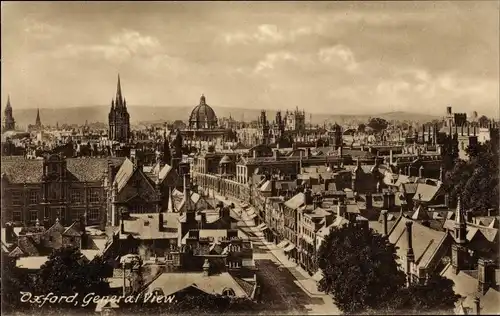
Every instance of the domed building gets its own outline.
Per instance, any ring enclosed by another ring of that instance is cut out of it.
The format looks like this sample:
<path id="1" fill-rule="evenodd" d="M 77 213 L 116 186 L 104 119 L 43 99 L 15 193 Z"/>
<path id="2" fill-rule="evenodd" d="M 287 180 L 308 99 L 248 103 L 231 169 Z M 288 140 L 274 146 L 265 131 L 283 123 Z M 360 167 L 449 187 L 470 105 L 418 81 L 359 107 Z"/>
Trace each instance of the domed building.
<path id="1" fill-rule="evenodd" d="M 222 143 L 235 140 L 236 136 L 234 132 L 230 129 L 219 126 L 217 117 L 215 111 L 206 103 L 206 99 L 204 95 L 201 95 L 199 104 L 192 110 L 188 121 L 187 128 L 181 130 L 182 137 L 192 146 L 199 148 L 208 148 L 209 146 L 213 146 L 217 144 L 221 145 Z"/>
<path id="2" fill-rule="evenodd" d="M 200 103 L 193 109 L 190 116 L 188 125 L 190 129 L 214 129 L 218 127 L 217 121 L 217 117 L 214 110 L 206 103 L 206 99 L 203 94 L 200 99 Z"/>

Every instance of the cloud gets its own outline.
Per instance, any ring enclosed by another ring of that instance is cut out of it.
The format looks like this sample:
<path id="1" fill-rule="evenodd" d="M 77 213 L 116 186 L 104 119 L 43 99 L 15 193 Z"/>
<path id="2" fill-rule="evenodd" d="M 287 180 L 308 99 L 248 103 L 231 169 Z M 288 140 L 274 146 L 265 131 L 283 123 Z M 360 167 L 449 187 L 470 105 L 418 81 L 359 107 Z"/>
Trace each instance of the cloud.
<path id="1" fill-rule="evenodd" d="M 342 45 L 336 45 L 334 46 L 320 49 L 318 53 L 318 57 L 323 64 L 333 65 L 347 69 L 349 71 L 354 71 L 358 69 L 358 63 L 357 63 L 353 53 L 349 48 Z"/>
<path id="2" fill-rule="evenodd" d="M 322 24 L 318 24 L 307 26 L 303 26 L 296 28 L 281 28 L 277 25 L 273 24 L 264 24 L 258 25 L 256 30 L 252 32 L 243 32 L 241 31 L 223 34 L 223 37 L 226 43 L 231 45 L 240 44 L 251 44 L 255 43 L 272 44 L 289 42 L 293 42 L 300 37 L 315 33 L 319 33 L 322 29 Z"/>
<path id="3" fill-rule="evenodd" d="M 110 41 L 113 45 L 126 48 L 133 53 L 136 53 L 142 50 L 150 51 L 160 47 L 160 43 L 158 39 L 154 37 L 141 35 L 139 32 L 131 30 L 123 30 L 123 32 L 119 34 L 112 37 Z"/>
<path id="4" fill-rule="evenodd" d="M 49 39 L 61 33 L 63 29 L 62 27 L 34 20 L 35 19 L 26 18 L 24 21 L 25 24 L 24 31 L 29 34 L 33 37 L 41 39 Z"/>
<path id="5" fill-rule="evenodd" d="M 161 44 L 157 38 L 149 36 L 142 36 L 139 32 L 130 30 L 123 30 L 122 32 L 113 36 L 109 39 L 108 43 L 102 44 L 85 45 L 79 44 L 68 44 L 55 50 L 51 55 L 56 58 L 102 58 L 110 62 L 121 63 L 129 60 L 134 56 L 140 56 L 152 59 L 154 63 L 159 63 L 166 56 L 160 53 Z"/>
<path id="6" fill-rule="evenodd" d="M 263 60 L 259 61 L 254 69 L 255 73 L 260 73 L 266 70 L 273 69 L 278 63 L 289 62 L 293 62 L 295 63 L 299 61 L 300 57 L 290 52 L 281 51 L 279 52 L 275 52 L 267 54 Z"/>

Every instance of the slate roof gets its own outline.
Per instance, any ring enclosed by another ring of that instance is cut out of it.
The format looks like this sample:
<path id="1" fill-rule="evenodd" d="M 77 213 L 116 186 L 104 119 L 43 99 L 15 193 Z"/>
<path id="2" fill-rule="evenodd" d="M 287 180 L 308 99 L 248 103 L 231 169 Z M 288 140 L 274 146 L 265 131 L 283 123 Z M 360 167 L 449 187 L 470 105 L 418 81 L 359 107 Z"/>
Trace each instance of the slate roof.
<path id="1" fill-rule="evenodd" d="M 412 231 L 413 249 L 415 257 L 415 264 L 419 267 L 427 268 L 432 262 L 435 252 L 443 246 L 445 241 L 448 236 L 446 232 L 440 232 L 424 226 L 419 223 L 404 217 L 400 217 L 400 218 L 392 229 L 389 234 L 389 241 L 397 246 L 397 255 L 401 264 L 406 256 L 407 249 L 406 230 L 406 222 L 413 222 Z"/>
<path id="2" fill-rule="evenodd" d="M 120 192 L 126 185 L 128 181 L 132 176 L 135 170 L 134 169 L 134 165 L 130 159 L 126 158 L 117 173 L 115 177 L 114 183 L 117 185 L 118 192 Z"/>
<path id="3" fill-rule="evenodd" d="M 152 292 L 157 288 L 162 288 L 164 296 L 168 296 L 193 285 L 203 291 L 210 294 L 215 293 L 222 294 L 223 290 L 227 288 L 230 288 L 234 290 L 236 296 L 241 297 L 246 297 L 247 295 L 245 291 L 235 280 L 229 273 L 225 272 L 217 275 L 205 276 L 202 273 L 192 272 L 186 273 L 165 273 L 161 275 L 149 285 L 148 292 Z"/>
<path id="4" fill-rule="evenodd" d="M 8 180 L 13 183 L 39 183 L 42 181 L 43 171 L 43 160 L 39 159 L 26 159 L 21 156 L 17 156 L 7 157 L 1 156 L 1 172 L 6 174 Z"/>
<path id="5" fill-rule="evenodd" d="M 441 185 L 436 186 L 423 183 L 418 183 L 417 187 L 413 200 L 425 202 L 429 202 L 433 200 L 438 194 L 441 190 Z"/>
<path id="6" fill-rule="evenodd" d="M 163 223 L 164 230 L 159 232 L 159 226 L 158 224 L 159 218 L 158 214 L 132 214 L 130 220 L 124 220 L 124 225 L 125 233 L 118 232 L 120 239 L 126 239 L 130 235 L 137 239 L 145 240 L 162 239 L 169 239 L 178 238 L 178 221 L 179 213 L 163 213 L 164 220 Z"/>
<path id="7" fill-rule="evenodd" d="M 467 230 L 468 232 L 467 237 L 474 237 L 478 230 L 489 242 L 494 242 L 497 240 L 498 236 L 498 229 L 478 225 L 471 223 L 467 223 Z M 446 220 L 443 226 L 444 229 L 449 230 L 454 230 L 455 225 L 455 221 L 453 220 Z"/>
<path id="8" fill-rule="evenodd" d="M 22 156 L 14 156 L 12 157 L 2 157 L 1 162 L 1 172 L 6 174 L 9 181 L 13 183 L 39 183 L 42 181 L 43 171 L 43 159 L 27 159 Z M 120 166 L 124 158 L 66 158 L 67 171 L 74 176 L 76 180 L 83 182 L 96 182 L 102 180 L 108 168 L 108 160 L 115 166 Z"/>
<path id="9" fill-rule="evenodd" d="M 295 210 L 305 203 L 305 197 L 304 193 L 300 192 L 298 193 L 290 199 L 284 203 L 285 206 L 293 210 Z"/>

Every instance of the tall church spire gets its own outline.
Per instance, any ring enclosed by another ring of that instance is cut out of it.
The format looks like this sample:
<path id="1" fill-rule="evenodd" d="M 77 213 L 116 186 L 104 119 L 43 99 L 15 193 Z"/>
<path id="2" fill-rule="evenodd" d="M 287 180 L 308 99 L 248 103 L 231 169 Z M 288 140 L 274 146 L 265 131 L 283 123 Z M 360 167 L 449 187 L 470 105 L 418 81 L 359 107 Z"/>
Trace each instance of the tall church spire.
<path id="1" fill-rule="evenodd" d="M 4 118 L 3 116 L 4 124 L 3 129 L 6 131 L 15 129 L 15 121 L 12 114 L 12 109 L 10 101 L 10 95 L 8 95 L 7 103 L 6 107 L 4 111 Z"/>
<path id="2" fill-rule="evenodd" d="M 37 112 L 36 123 L 34 124 L 38 127 L 41 127 L 42 126 L 40 116 L 40 112 L 38 107 Z"/>
<path id="3" fill-rule="evenodd" d="M 120 80 L 120 76 L 118 73 L 117 89 L 116 97 L 121 100 L 122 99 L 121 84 Z"/>

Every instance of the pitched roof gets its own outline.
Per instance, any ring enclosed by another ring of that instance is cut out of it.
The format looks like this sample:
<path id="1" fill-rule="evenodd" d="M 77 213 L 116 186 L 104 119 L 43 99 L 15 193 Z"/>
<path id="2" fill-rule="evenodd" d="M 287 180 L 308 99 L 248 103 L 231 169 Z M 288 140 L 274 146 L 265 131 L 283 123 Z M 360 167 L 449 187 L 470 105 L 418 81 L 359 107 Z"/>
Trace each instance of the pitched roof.
<path id="1" fill-rule="evenodd" d="M 115 177 L 114 183 L 117 185 L 118 192 L 120 192 L 126 185 L 128 181 L 132 176 L 135 170 L 134 165 L 130 159 L 126 158 L 117 173 Z"/>
<path id="2" fill-rule="evenodd" d="M 298 193 L 290 199 L 284 203 L 285 206 L 293 210 L 297 209 L 298 208 L 305 203 L 305 194 L 301 192 Z"/>
<path id="3" fill-rule="evenodd" d="M 81 182 L 92 182 L 101 181 L 105 176 L 108 169 L 108 163 L 111 162 L 115 167 L 120 166 L 123 162 L 125 158 L 67 158 L 66 160 L 67 170 L 73 175 Z"/>
<path id="4" fill-rule="evenodd" d="M 414 220 L 426 220 L 430 219 L 429 214 L 428 216 L 427 212 L 422 205 L 419 205 L 413 214 L 411 218 Z"/>
<path id="5" fill-rule="evenodd" d="M 42 181 L 43 171 L 43 159 L 27 159 L 22 156 L 15 156 L 9 157 L 1 156 L 1 174 L 5 173 L 9 181 L 13 183 L 38 183 Z"/>
<path id="6" fill-rule="evenodd" d="M 124 225 L 125 233 L 119 232 L 119 239 L 126 239 L 130 235 L 137 239 L 145 240 L 158 239 L 172 239 L 178 237 L 178 220 L 179 214 L 167 212 L 163 214 L 163 230 L 159 231 L 159 214 L 132 214 L 130 220 L 124 220 Z"/>
<path id="7" fill-rule="evenodd" d="M 260 191 L 263 192 L 271 192 L 272 190 L 272 185 L 271 181 L 267 180 L 269 181 L 267 181 L 260 187 Z"/>
<path id="8" fill-rule="evenodd" d="M 414 196 L 413 199 L 414 200 L 425 202 L 429 202 L 433 200 L 436 195 L 441 191 L 441 185 L 436 186 L 423 183 L 418 183 L 416 191 Z"/>
<path id="9" fill-rule="evenodd" d="M 222 294 L 223 290 L 229 288 L 233 289 L 237 297 L 246 297 L 247 295 L 245 291 L 235 280 L 230 274 L 226 272 L 216 275 L 206 276 L 202 273 L 196 272 L 191 272 L 185 273 L 166 273 L 162 274 L 148 286 L 148 292 L 152 292 L 157 288 L 161 288 L 166 296 L 170 295 L 193 285 L 198 288 L 207 293 L 213 293 Z"/>
<path id="10" fill-rule="evenodd" d="M 406 233 L 406 222 L 413 222 L 412 231 L 413 249 L 415 257 L 415 262 L 417 266 L 427 268 L 433 259 L 436 252 L 441 247 L 448 236 L 447 233 L 434 230 L 410 219 L 409 218 L 401 217 L 394 226 L 389 234 L 389 241 L 397 246 L 397 254 L 400 262 L 405 258 L 408 246 L 405 235 Z"/>

